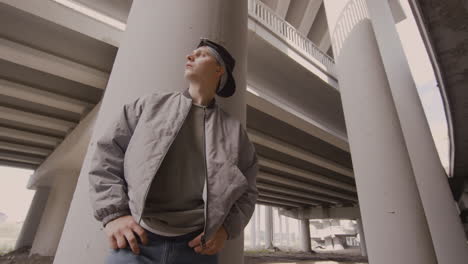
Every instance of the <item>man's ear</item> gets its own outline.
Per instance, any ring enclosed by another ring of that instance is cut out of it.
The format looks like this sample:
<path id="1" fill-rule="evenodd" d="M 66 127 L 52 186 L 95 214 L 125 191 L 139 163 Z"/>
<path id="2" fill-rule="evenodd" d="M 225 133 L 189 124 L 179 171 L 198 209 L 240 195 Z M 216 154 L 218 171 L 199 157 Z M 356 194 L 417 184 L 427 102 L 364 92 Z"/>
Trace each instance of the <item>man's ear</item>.
<path id="1" fill-rule="evenodd" d="M 223 67 L 219 66 L 217 66 L 217 72 L 221 73 L 220 74 L 221 77 L 223 75 L 225 71 Z"/>

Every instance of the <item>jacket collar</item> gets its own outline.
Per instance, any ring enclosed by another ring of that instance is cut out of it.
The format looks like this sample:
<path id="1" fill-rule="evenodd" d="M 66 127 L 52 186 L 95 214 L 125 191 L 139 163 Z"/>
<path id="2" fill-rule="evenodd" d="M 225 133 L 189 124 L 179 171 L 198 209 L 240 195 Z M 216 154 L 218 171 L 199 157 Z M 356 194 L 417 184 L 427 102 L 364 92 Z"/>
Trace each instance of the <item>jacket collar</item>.
<path id="1" fill-rule="evenodd" d="M 189 92 L 189 88 L 186 88 L 182 93 L 183 96 L 191 100 L 193 100 L 193 99 L 190 94 Z M 214 109 L 216 104 L 216 100 L 214 96 L 213 98 L 207 106 L 207 108 L 212 109 Z"/>

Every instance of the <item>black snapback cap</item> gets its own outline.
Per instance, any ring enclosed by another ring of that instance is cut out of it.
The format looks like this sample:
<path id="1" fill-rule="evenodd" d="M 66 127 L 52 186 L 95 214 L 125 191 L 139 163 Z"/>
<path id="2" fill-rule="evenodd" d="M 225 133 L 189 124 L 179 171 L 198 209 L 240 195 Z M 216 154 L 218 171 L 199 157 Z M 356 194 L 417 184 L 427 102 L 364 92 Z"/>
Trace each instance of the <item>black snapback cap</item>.
<path id="1" fill-rule="evenodd" d="M 236 88 L 236 84 L 232 74 L 232 72 L 235 66 L 235 60 L 227 50 L 221 45 L 205 38 L 201 38 L 200 42 L 196 48 L 203 46 L 208 46 L 212 48 L 217 51 L 220 56 L 223 60 L 226 69 L 225 70 L 227 74 L 227 79 L 225 85 L 222 87 L 218 87 L 216 93 L 219 96 L 224 97 L 228 97 L 232 96 L 235 92 Z"/>

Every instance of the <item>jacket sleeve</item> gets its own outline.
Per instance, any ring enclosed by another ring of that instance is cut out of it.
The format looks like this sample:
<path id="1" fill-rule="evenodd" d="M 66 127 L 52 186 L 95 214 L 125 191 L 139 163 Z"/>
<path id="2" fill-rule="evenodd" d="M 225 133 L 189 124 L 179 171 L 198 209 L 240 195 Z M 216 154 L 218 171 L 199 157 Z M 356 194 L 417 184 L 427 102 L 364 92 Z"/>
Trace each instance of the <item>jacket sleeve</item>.
<path id="1" fill-rule="evenodd" d="M 130 215 L 129 200 L 127 193 L 127 184 L 125 180 L 123 167 L 125 154 L 128 145 L 139 118 L 139 98 L 131 103 L 124 105 L 105 130 L 91 145 L 90 167 L 88 172 L 90 199 L 92 205 L 94 217 L 101 222 L 104 227 L 109 222 L 121 216 Z"/>
<path id="2" fill-rule="evenodd" d="M 252 142 L 250 141 L 244 128 L 241 127 L 238 165 L 239 169 L 243 174 L 245 176 L 248 183 L 248 188 L 233 205 L 223 223 L 223 226 L 228 234 L 228 241 L 238 237 L 248 223 L 254 211 L 258 195 L 258 191 L 256 185 L 256 179 L 258 171 L 258 160 L 255 148 Z"/>

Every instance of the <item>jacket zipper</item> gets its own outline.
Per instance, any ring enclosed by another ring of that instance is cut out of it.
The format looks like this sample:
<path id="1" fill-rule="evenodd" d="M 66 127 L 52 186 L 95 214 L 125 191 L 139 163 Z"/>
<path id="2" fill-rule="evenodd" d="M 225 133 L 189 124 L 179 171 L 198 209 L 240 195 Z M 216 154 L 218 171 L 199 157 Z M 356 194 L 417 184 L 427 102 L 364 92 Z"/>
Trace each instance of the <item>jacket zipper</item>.
<path id="1" fill-rule="evenodd" d="M 185 121 L 192 106 L 191 103 L 189 109 L 187 112 L 186 112 L 184 117 L 182 123 L 179 128 L 178 128 L 176 133 L 171 140 L 171 142 L 167 148 L 162 158 L 159 163 L 158 167 L 153 175 L 153 177 L 150 182 L 150 183 L 147 188 L 144 197 L 143 204 L 143 208 L 138 221 L 139 226 L 144 212 L 147 195 L 151 185 L 154 180 L 155 176 L 156 173 L 164 159 L 172 144 L 179 132 Z"/>
<path id="2" fill-rule="evenodd" d="M 203 235 L 201 237 L 202 248 L 206 248 L 206 232 L 208 216 L 208 193 L 209 195 L 208 188 L 208 182 L 206 158 L 206 142 L 205 123 L 206 113 L 206 109 L 204 106 L 203 111 L 204 109 L 203 128 L 203 135 L 204 141 L 203 139 L 204 147 L 204 162 L 205 172 L 206 192 L 205 211 L 205 222 L 203 231 Z"/>

